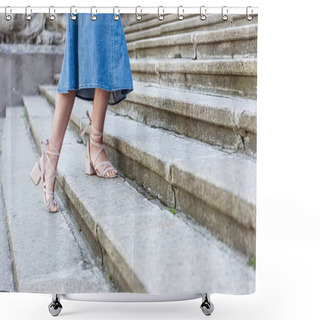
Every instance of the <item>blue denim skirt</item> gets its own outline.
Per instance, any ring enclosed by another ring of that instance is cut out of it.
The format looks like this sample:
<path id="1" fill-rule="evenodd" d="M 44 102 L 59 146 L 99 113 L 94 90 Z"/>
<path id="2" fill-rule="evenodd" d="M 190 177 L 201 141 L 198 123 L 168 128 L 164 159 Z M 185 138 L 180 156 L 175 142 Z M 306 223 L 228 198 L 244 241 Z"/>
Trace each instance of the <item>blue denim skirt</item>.
<path id="1" fill-rule="evenodd" d="M 94 88 L 100 88 L 111 92 L 109 101 L 109 105 L 114 105 L 125 99 L 128 93 L 133 92 L 133 84 L 128 52 L 125 36 L 120 15 L 118 20 L 114 20 L 112 13 L 103 13 L 97 14 L 97 20 L 92 22 L 90 13 L 78 13 L 76 20 L 70 20 L 70 12 L 67 16 L 65 48 L 60 78 L 57 89 L 59 93 L 68 93 L 69 90 L 77 90 L 76 95 L 79 98 L 92 101 L 94 97 Z"/>

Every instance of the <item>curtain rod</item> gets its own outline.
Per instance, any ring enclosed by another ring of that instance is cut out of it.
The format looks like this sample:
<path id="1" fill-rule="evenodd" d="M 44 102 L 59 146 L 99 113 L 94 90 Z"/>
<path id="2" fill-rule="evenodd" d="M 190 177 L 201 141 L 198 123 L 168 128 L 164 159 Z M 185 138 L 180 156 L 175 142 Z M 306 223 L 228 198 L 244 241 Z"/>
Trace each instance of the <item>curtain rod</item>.
<path id="1" fill-rule="evenodd" d="M 0 13 L 15 14 L 27 14 L 29 15 L 33 13 L 71 13 L 75 14 L 80 13 L 87 13 L 98 14 L 100 13 L 127 14 L 131 13 L 136 14 L 177 14 L 181 15 L 190 14 L 199 14 L 201 13 L 205 15 L 212 14 L 245 14 L 252 15 L 258 13 L 258 7 L 254 6 L 240 7 L 231 6 L 209 7 L 204 6 L 192 7 L 182 6 L 170 7 L 166 6 L 148 7 L 137 6 L 133 7 L 125 6 L 126 7 L 114 6 L 105 7 L 99 6 L 71 6 L 67 7 L 59 6 L 42 7 L 36 6 L 27 6 L 23 7 L 19 6 L 2 6 L 0 9 Z"/>

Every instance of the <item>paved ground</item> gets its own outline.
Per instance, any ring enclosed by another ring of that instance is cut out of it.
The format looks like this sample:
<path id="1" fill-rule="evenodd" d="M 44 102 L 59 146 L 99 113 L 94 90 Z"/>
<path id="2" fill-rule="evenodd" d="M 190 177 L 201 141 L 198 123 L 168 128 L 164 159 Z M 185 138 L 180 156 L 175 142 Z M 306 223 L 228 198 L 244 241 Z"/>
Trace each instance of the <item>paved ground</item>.
<path id="1" fill-rule="evenodd" d="M 6 220 L 4 202 L 1 184 L 0 185 L 0 263 L 1 267 L 0 278 L 0 291 L 14 291 L 14 283 L 12 273 L 11 255 L 10 252 L 8 238 L 7 222 Z M 2 135 L 4 122 L 4 118 L 0 118 L 0 151 L 1 149 L 0 156 L 0 175 L 1 173 L 2 148 Z"/>
<path id="2" fill-rule="evenodd" d="M 1 210 L 0 221 L 0 238 L 1 242 L 0 253 L 1 262 L 0 283 L 0 290 L 25 292 L 46 293 L 117 292 L 109 280 L 108 275 L 104 275 L 98 266 L 99 264 L 68 210 L 62 210 L 57 214 L 50 214 L 43 201 L 42 184 L 35 187 L 29 177 L 29 173 L 39 155 L 27 127 L 26 120 L 23 115 L 23 109 L 15 106 L 7 113 L 2 138 L 2 169 L 1 182 L 5 207 L 0 201 Z M 63 201 L 57 191 L 55 195 L 59 205 Z M 17 156 L 21 151 L 24 155 L 23 161 Z M 10 252 L 9 248 L 13 248 Z"/>

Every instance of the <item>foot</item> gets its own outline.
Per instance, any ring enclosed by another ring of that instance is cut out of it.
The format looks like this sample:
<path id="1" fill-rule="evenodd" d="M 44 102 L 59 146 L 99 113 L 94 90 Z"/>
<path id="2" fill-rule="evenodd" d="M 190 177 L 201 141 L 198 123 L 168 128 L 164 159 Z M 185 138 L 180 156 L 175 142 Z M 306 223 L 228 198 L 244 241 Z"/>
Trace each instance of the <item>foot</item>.
<path id="1" fill-rule="evenodd" d="M 98 151 L 99 153 L 100 148 L 91 143 L 91 140 L 92 138 L 96 143 L 103 144 L 103 139 L 102 137 L 96 138 L 98 137 L 92 137 L 92 135 L 90 140 L 89 138 L 89 140 L 90 146 L 89 144 L 91 160 L 92 161 L 96 158 Z M 113 169 L 111 170 L 107 170 L 104 175 L 104 177 L 116 176 L 118 173 L 118 171 L 117 170 L 113 168 L 112 164 L 110 162 L 110 165 L 106 167 L 112 167 Z M 96 163 L 98 163 L 102 161 L 108 161 L 108 159 L 105 153 L 104 148 L 100 153 L 97 160 L 96 159 Z M 101 165 L 97 168 L 98 173 L 101 174 L 103 171 L 105 166 Z"/>
<path id="2" fill-rule="evenodd" d="M 58 159 L 58 157 L 50 154 L 48 152 L 48 156 L 52 165 L 48 162 L 46 156 L 45 159 L 45 170 L 46 170 L 44 179 L 46 182 L 46 178 L 49 179 L 53 176 L 55 171 L 57 167 Z M 55 182 L 56 179 L 54 179 L 50 181 L 48 185 L 46 185 L 46 189 L 51 191 L 54 192 Z M 58 207 L 56 202 L 55 201 L 50 209 L 50 211 L 54 212 L 58 212 Z M 52 196 L 51 194 L 45 193 L 45 198 L 47 203 L 49 202 Z M 50 145 L 48 145 L 48 150 L 52 152 Z"/>

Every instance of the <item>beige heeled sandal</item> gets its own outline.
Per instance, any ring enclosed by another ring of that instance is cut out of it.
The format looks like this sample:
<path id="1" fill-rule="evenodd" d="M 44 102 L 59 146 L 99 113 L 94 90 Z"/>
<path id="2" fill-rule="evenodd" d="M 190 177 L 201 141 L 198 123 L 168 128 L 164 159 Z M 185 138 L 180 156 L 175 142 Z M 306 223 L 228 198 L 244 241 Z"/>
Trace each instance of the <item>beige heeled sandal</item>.
<path id="1" fill-rule="evenodd" d="M 54 198 L 54 191 L 48 190 L 47 187 L 52 180 L 53 182 L 56 176 L 56 171 L 49 158 L 48 153 L 55 156 L 59 156 L 60 154 L 56 149 L 49 141 L 49 139 L 45 139 L 40 142 L 44 145 L 44 152 L 40 158 L 35 164 L 31 172 L 30 173 L 30 177 L 36 187 L 42 178 L 43 183 L 43 191 L 44 201 L 49 210 L 49 212 L 54 213 L 59 211 L 57 204 Z M 46 163 L 49 163 L 54 170 L 53 174 L 49 179 L 45 175 L 46 171 L 45 164 L 45 159 L 47 160 Z M 46 200 L 46 194 L 52 195 L 47 202 Z M 48 151 L 48 144 L 55 151 Z M 56 206 L 56 210 L 54 209 Z"/>
<path id="2" fill-rule="evenodd" d="M 114 175 L 108 175 L 110 174 L 105 175 L 106 172 L 113 170 L 115 170 L 110 161 L 109 160 L 105 161 L 102 161 L 97 164 L 97 160 L 101 152 L 104 150 L 103 145 L 93 140 L 93 136 L 99 138 L 103 136 L 103 133 L 99 131 L 92 125 L 92 121 L 89 114 L 88 109 L 86 112 L 87 116 L 89 119 L 89 123 L 83 131 L 82 131 L 81 135 L 82 137 L 90 125 L 93 128 L 96 133 L 97 134 L 90 133 L 90 141 L 88 141 L 86 151 L 86 168 L 85 173 L 88 175 L 92 175 L 97 174 L 97 176 L 104 178 L 114 178 L 118 176 L 118 173 Z M 98 152 L 94 161 L 91 160 L 90 151 L 90 143 L 100 148 Z M 96 170 L 101 166 L 103 166 L 101 170 Z"/>

